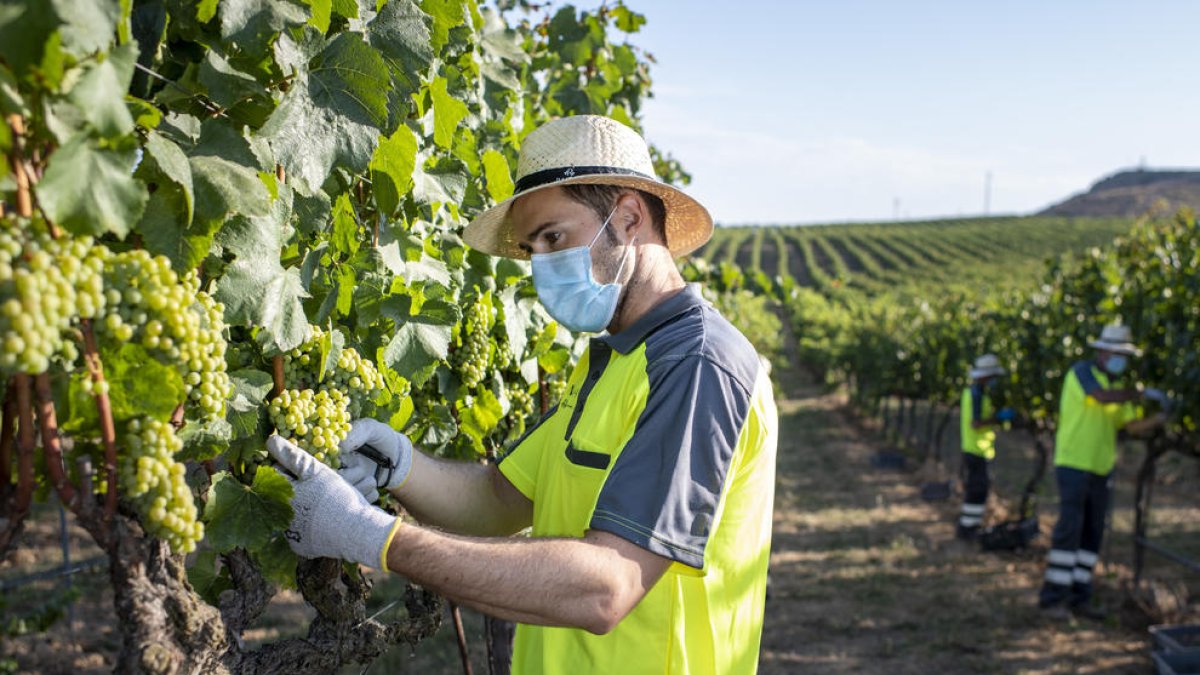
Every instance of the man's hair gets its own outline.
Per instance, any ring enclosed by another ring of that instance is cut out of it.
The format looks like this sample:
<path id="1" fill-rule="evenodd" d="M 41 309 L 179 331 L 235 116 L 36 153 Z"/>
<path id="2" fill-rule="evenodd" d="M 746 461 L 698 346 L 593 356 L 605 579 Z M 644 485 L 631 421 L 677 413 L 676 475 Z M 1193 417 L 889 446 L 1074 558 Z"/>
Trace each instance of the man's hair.
<path id="1" fill-rule="evenodd" d="M 609 215 L 620 195 L 626 191 L 636 192 L 647 205 L 653 230 L 663 243 L 667 243 L 665 229 L 666 209 L 661 199 L 657 196 L 642 190 L 622 186 L 598 184 L 570 184 L 562 187 L 570 199 L 590 207 L 602 221 Z"/>

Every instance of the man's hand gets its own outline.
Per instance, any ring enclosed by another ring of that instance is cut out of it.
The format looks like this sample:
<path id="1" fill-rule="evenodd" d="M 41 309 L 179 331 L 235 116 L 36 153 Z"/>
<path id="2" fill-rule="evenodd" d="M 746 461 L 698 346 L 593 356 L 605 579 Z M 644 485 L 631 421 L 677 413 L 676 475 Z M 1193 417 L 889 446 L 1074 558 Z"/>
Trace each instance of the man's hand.
<path id="1" fill-rule="evenodd" d="M 1010 422 L 1016 419 L 1016 411 L 1010 407 L 1003 407 L 995 413 L 995 419 L 1000 422 Z"/>
<path id="2" fill-rule="evenodd" d="M 1154 401 L 1166 407 L 1169 403 L 1170 400 L 1166 393 L 1160 389 L 1154 388 L 1147 388 L 1142 391 L 1142 396 L 1144 399 Z"/>
<path id="3" fill-rule="evenodd" d="M 379 489 L 392 490 L 402 485 L 409 475 L 412 466 L 413 448 L 409 439 L 386 424 L 373 419 L 359 419 L 352 422 L 352 429 L 340 445 L 341 467 L 339 471 L 344 479 L 352 485 L 371 503 L 377 501 Z"/>
<path id="4" fill-rule="evenodd" d="M 300 448 L 277 435 L 272 435 L 266 443 L 267 450 L 287 473 L 294 490 L 292 504 L 294 515 L 290 528 L 285 534 L 292 549 L 298 555 L 309 558 L 327 557 L 344 559 L 375 568 L 384 568 L 387 549 L 400 519 L 368 504 L 364 497 L 334 471 Z"/>

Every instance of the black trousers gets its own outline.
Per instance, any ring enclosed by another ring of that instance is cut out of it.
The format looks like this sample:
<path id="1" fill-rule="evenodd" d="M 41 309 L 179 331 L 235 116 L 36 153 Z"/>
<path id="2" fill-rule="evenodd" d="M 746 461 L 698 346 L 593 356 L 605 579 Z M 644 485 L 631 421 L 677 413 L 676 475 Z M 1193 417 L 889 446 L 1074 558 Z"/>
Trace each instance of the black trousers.
<path id="1" fill-rule="evenodd" d="M 960 534 L 976 530 L 982 525 L 987 500 L 990 488 L 990 462 L 982 456 L 964 452 L 962 456 L 962 470 L 963 476 L 964 498 L 958 522 L 958 530 Z"/>
<path id="2" fill-rule="evenodd" d="M 1044 582 L 1039 595 L 1039 603 L 1044 606 L 1065 602 L 1072 605 L 1087 604 L 1091 599 L 1093 570 L 1101 547 L 1112 483 L 1111 474 L 1101 475 L 1066 467 L 1056 467 L 1056 476 L 1060 494 L 1060 514 L 1053 531 Z"/>

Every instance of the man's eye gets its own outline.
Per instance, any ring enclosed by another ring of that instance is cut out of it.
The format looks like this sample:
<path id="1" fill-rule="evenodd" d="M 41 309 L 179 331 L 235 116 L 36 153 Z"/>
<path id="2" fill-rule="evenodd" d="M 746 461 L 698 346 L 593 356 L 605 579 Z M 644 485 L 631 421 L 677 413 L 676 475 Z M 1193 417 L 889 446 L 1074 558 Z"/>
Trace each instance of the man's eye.
<path id="1" fill-rule="evenodd" d="M 554 244 L 558 242 L 561 238 L 560 233 L 554 232 L 547 232 L 544 237 L 548 244 Z"/>

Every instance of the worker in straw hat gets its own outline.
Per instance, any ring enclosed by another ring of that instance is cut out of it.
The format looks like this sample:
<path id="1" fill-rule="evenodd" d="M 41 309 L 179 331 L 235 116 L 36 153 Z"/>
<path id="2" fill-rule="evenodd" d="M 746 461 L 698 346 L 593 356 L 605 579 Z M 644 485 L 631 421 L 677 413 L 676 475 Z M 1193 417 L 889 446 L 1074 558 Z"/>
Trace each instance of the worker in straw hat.
<path id="1" fill-rule="evenodd" d="M 1114 323 L 1103 328 L 1100 338 L 1089 343 L 1095 353 L 1093 358 L 1075 363 L 1067 373 L 1061 396 L 1055 450 L 1055 469 L 1060 498 L 1060 513 L 1054 529 L 1043 583 L 1039 595 L 1039 606 L 1047 616 L 1056 619 L 1068 618 L 1072 613 L 1089 618 L 1102 619 L 1105 613 L 1091 603 L 1093 573 L 1100 549 L 1111 488 L 1117 432 L 1122 429 L 1135 435 L 1161 425 L 1166 419 L 1162 414 L 1140 420 L 1133 402 L 1143 395 L 1137 388 L 1121 387 L 1121 378 L 1131 359 L 1140 355 L 1128 327 Z"/>
<path id="2" fill-rule="evenodd" d="M 436 460 L 413 450 L 409 440 L 380 421 L 357 420 L 341 448 L 341 477 L 279 438 L 268 441 L 272 455 L 296 475 L 291 545 L 301 555 L 338 557 L 394 571 L 461 603 L 515 622 L 514 673 L 751 673 L 756 671 L 770 543 L 777 422 L 770 383 L 751 344 L 682 280 L 673 259 L 700 247 L 711 235 L 712 219 L 697 201 L 656 179 L 646 143 L 634 130 L 603 116 L 575 116 L 552 121 L 529 133 L 520 150 L 515 195 L 469 222 L 463 239 L 485 253 L 531 261 L 533 286 L 549 314 L 570 330 L 594 333 L 559 403 L 494 466 Z M 367 504 L 378 488 L 387 489 L 420 523 L 403 521 Z M 377 473 L 371 454 L 383 455 L 388 471 Z M 508 538 L 529 527 L 532 537 Z"/>
<path id="3" fill-rule="evenodd" d="M 1006 372 L 994 354 L 986 354 L 977 358 L 969 372 L 970 385 L 963 390 L 960 411 L 960 430 L 964 484 L 964 497 L 956 529 L 956 537 L 967 541 L 976 539 L 983 523 L 990 486 L 990 464 L 995 456 L 995 427 L 999 424 L 1012 421 L 1016 413 L 1010 408 L 995 409 L 991 393 Z"/>

